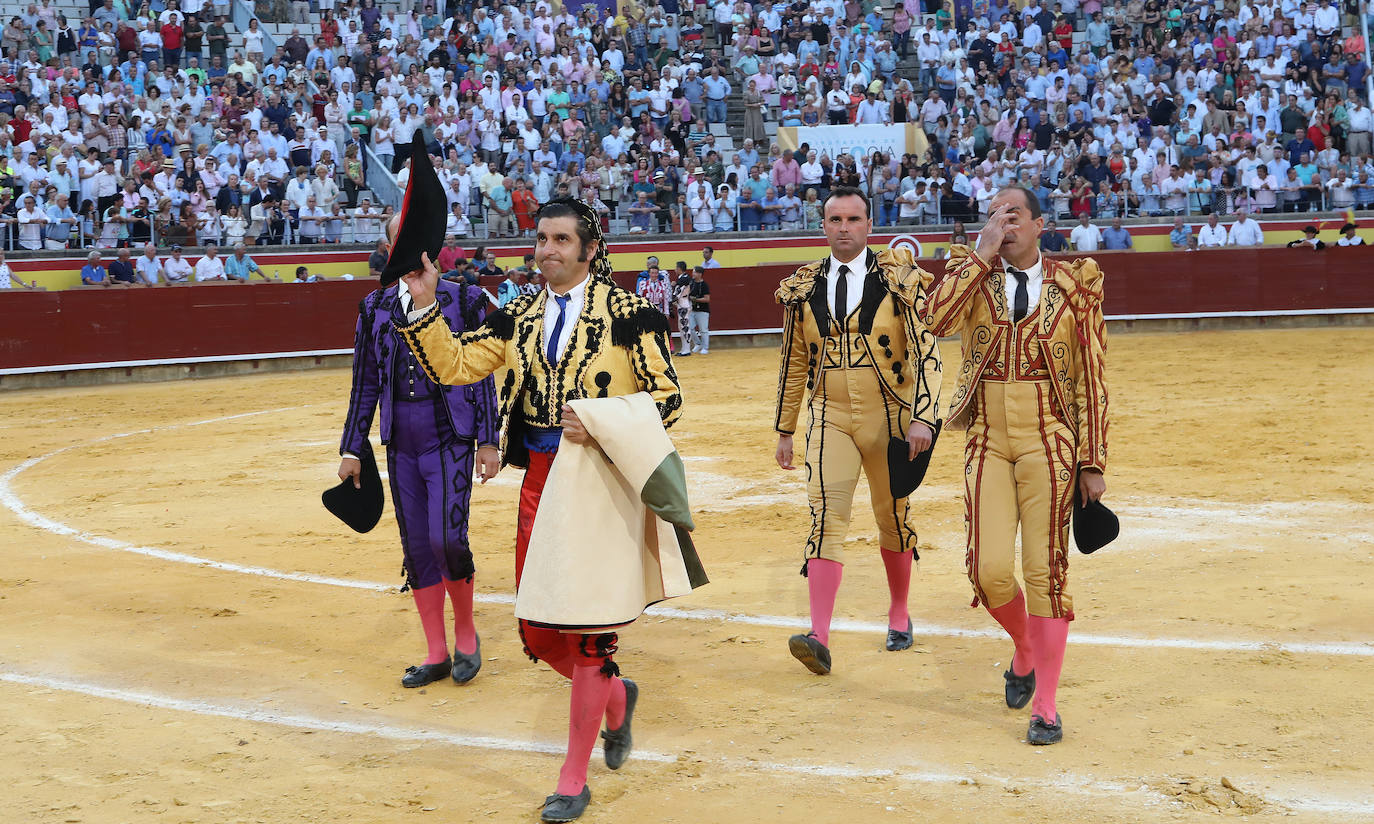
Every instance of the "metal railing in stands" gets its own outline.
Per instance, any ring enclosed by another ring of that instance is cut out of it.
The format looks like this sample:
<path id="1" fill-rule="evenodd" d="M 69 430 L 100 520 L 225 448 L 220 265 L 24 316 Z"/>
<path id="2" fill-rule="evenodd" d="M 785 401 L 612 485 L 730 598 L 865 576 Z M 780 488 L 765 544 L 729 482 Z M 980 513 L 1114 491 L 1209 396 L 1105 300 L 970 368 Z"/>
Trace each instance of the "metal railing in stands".
<path id="1" fill-rule="evenodd" d="M 390 171 L 374 152 L 369 143 L 363 147 L 366 156 L 365 171 L 365 180 L 368 188 L 377 198 L 377 204 L 379 208 L 389 205 L 399 210 L 402 200 L 402 193 L 395 178 Z"/>
<path id="2" fill-rule="evenodd" d="M 232 21 L 240 33 L 247 31 L 249 27 L 249 21 L 253 19 L 259 19 L 259 29 L 263 35 L 263 59 L 268 60 L 276 51 L 277 45 L 273 36 L 262 25 L 264 21 L 257 15 L 252 3 L 245 0 L 233 0 L 231 5 Z M 228 55 L 232 57 L 232 51 Z M 245 57 L 247 53 L 245 49 Z"/>

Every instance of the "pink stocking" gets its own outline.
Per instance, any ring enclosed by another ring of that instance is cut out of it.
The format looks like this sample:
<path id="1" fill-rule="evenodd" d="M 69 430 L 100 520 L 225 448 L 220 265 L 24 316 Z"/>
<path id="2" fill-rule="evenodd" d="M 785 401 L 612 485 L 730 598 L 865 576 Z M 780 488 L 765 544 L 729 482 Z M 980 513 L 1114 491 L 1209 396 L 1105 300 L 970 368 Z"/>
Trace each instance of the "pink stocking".
<path id="1" fill-rule="evenodd" d="M 880 547 L 880 553 L 885 567 L 890 594 L 890 605 L 888 615 L 890 629 L 906 632 L 910 619 L 908 608 L 908 595 L 913 562 L 913 554 L 908 552 L 896 552 Z"/>
<path id="2" fill-rule="evenodd" d="M 1038 715 L 1050 724 L 1055 723 L 1057 709 L 1055 701 L 1066 649 L 1069 622 L 1068 618 L 1051 618 L 1029 616 L 1029 632 L 1034 650 L 1037 675 L 1036 693 L 1032 703 L 1032 715 Z"/>
<path id="3" fill-rule="evenodd" d="M 988 608 L 989 613 L 1004 629 L 1012 639 L 1015 647 L 1015 652 L 1010 669 L 1016 676 L 1026 676 L 1036 665 L 1032 643 L 1027 624 L 1027 612 L 1023 593 L 1018 589 L 1016 596 L 1008 603 L 996 608 Z M 1052 717 L 1046 720 L 1053 721 Z"/>
<path id="4" fill-rule="evenodd" d="M 444 624 L 444 589 L 442 585 L 437 584 L 423 588 L 412 588 L 412 592 L 420 617 L 428 648 L 428 654 L 423 664 L 438 664 L 449 657 Z"/>
<path id="5" fill-rule="evenodd" d="M 469 578 L 464 580 L 454 581 L 445 580 L 444 584 L 453 607 L 454 617 L 455 645 L 458 652 L 469 655 L 476 651 L 477 639 L 473 615 L 474 579 Z"/>
<path id="6" fill-rule="evenodd" d="M 589 760 L 606 712 L 613 679 L 601 673 L 600 662 L 574 666 L 571 692 L 568 749 L 560 774 L 557 790 L 557 794 L 574 795 L 580 794 L 586 783 Z"/>
<path id="7" fill-rule="evenodd" d="M 829 647 L 829 632 L 838 591 L 842 580 L 843 564 L 818 557 L 808 560 L 807 572 L 812 632 L 822 645 Z"/>

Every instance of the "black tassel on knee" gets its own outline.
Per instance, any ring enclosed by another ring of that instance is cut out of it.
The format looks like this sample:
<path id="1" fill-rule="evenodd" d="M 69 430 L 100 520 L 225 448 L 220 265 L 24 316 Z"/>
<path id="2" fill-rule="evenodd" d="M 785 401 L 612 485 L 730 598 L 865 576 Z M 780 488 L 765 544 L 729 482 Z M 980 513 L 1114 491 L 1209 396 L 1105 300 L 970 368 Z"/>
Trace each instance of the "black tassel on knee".
<path id="1" fill-rule="evenodd" d="M 808 570 L 809 559 L 804 561 L 801 567 L 800 571 L 800 575 L 805 578 L 809 577 Z"/>
<path id="2" fill-rule="evenodd" d="M 600 668 L 600 673 L 609 678 L 619 677 L 621 673 L 617 663 L 610 659 L 606 659 Z"/>

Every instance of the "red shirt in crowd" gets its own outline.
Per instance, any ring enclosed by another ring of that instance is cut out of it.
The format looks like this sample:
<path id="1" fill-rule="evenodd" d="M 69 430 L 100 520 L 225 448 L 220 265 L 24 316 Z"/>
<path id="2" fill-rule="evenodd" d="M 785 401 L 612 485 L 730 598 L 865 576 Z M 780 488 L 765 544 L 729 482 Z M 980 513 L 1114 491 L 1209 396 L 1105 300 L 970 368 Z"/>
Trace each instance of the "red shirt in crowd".
<path id="1" fill-rule="evenodd" d="M 181 49 L 183 41 L 183 29 L 177 25 L 168 23 L 161 26 L 159 31 L 165 49 Z"/>

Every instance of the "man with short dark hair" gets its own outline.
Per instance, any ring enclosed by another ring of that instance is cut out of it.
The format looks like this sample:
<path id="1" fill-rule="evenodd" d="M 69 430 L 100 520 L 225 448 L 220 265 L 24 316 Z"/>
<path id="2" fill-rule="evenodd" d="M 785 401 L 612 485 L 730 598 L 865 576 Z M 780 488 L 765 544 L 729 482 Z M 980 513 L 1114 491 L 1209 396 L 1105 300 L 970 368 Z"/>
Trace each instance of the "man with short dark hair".
<path id="1" fill-rule="evenodd" d="M 368 263 L 369 275 L 372 277 L 380 277 L 389 257 L 388 248 L 388 241 L 384 237 L 378 239 L 375 250 L 369 256 Z"/>
<path id="2" fill-rule="evenodd" d="M 941 366 L 936 340 L 916 313 L 933 278 L 916 267 L 909 249 L 887 249 L 875 254 L 867 246 L 872 223 L 869 201 L 859 189 L 836 186 L 822 205 L 822 222 L 831 255 L 783 280 L 776 294 L 785 314 L 775 425 L 778 437 L 775 459 L 783 470 L 794 470 L 794 436 L 804 404 L 809 412 L 806 463 L 811 525 L 801 573 L 808 579 L 811 632 L 790 637 L 789 651 L 813 673 L 823 675 L 831 672 L 830 625 L 843 570 L 843 547 L 860 470 L 867 476 L 889 590 L 887 650 L 898 651 L 912 646 L 912 625 L 906 604 L 917 535 L 909 521 L 908 497 L 892 497 L 888 446 L 892 439 L 907 441 L 907 461 L 932 448 L 940 419 Z"/>
<path id="3" fill-rule="evenodd" d="M 667 319 L 646 301 L 615 284 L 597 212 L 579 201 L 556 200 L 542 207 L 537 218 L 535 255 L 548 287 L 535 295 L 521 295 L 491 314 L 481 328 L 455 335 L 434 302 L 439 273 L 425 257 L 423 270 L 403 277 L 416 306 L 399 330 L 431 379 L 446 386 L 480 381 L 502 367 L 509 367 L 501 394 L 502 462 L 526 469 L 521 493 L 516 543 L 516 587 L 528 577 L 525 563 L 555 454 L 567 449 L 596 443 L 570 403 L 580 399 L 613 398 L 649 393 L 665 428 L 680 416 L 682 397 L 670 356 Z M 613 658 L 619 638 L 614 631 L 565 631 L 519 619 L 520 634 L 527 653 L 572 680 L 568 748 L 555 793 L 545 801 L 544 821 L 572 821 L 581 815 L 590 799 L 586 770 L 598 729 L 605 718 L 605 760 L 609 768 L 618 770 L 631 750 L 630 722 L 638 695 L 638 686 L 621 676 Z M 614 523 L 597 527 L 618 534 Z M 613 574 L 609 566 L 597 575 Z"/>
<path id="4" fill-rule="evenodd" d="M 1056 223 L 1052 218 L 1046 221 L 1046 227 L 1040 238 L 1040 247 L 1042 251 L 1051 252 L 1061 252 L 1069 250 L 1068 240 L 1057 230 Z"/>
<path id="5" fill-rule="evenodd" d="M 1055 701 L 1073 608 L 1067 585 L 1069 523 L 1076 495 L 1085 503 L 1099 500 L 1105 491 L 1107 412 L 1102 272 L 1090 257 L 1070 262 L 1044 259 L 1036 246 L 1044 225 L 1039 202 L 1032 191 L 1015 185 L 999 192 L 989 203 L 989 216 L 979 234 L 977 250 L 953 245 L 943 279 L 924 306 L 924 316 L 935 335 L 961 335 L 963 360 L 948 416 L 950 427 L 965 429 L 967 570 L 976 598 L 1012 638 L 1016 650 L 1004 676 L 1006 705 L 1019 709 L 1035 697 L 1027 738 L 1030 744 L 1054 744 L 1064 736 Z M 1018 521 L 1020 526 L 1024 594 L 1014 575 Z"/>
<path id="6" fill-rule="evenodd" d="M 714 249 L 710 246 L 704 246 L 702 250 L 703 262 L 701 265 L 706 269 L 720 268 L 721 264 L 719 260 L 714 257 Z"/>
<path id="7" fill-rule="evenodd" d="M 691 306 L 691 332 L 690 337 L 695 339 L 695 346 L 691 351 L 696 354 L 709 354 L 709 324 L 711 308 L 710 286 L 705 279 L 705 268 L 699 264 L 691 272 L 691 281 L 688 287 L 688 296 Z"/>

